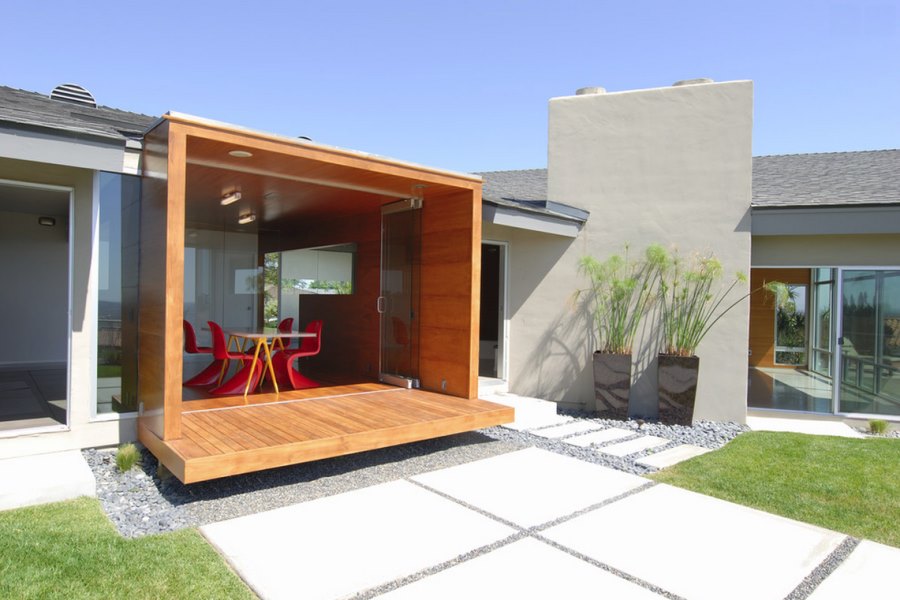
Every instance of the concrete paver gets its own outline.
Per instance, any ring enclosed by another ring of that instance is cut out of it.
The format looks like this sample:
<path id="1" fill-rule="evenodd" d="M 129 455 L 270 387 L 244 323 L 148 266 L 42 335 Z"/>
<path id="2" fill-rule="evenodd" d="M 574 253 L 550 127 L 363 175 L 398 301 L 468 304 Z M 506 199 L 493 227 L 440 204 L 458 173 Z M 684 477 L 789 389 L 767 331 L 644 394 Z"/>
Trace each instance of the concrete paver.
<path id="1" fill-rule="evenodd" d="M 636 432 L 617 428 L 610 428 L 570 438 L 564 439 L 562 442 L 580 447 L 587 447 L 592 444 L 596 444 L 608 442 L 632 436 Z"/>
<path id="2" fill-rule="evenodd" d="M 668 444 L 671 440 L 654 436 L 644 436 L 642 437 L 601 448 L 598 451 L 609 455 L 622 457 L 656 447 Z"/>
<path id="3" fill-rule="evenodd" d="M 522 450 L 417 476 L 412 479 L 523 527 L 528 527 L 545 523 L 616 496 L 646 484 L 646 479 L 536 448 Z"/>
<path id="4" fill-rule="evenodd" d="M 612 599 L 619 600 L 650 600 L 662 598 L 657 594 L 532 538 L 526 538 L 378 597 L 393 600 L 455 600 L 471 598 L 530 598 L 578 600 Z"/>
<path id="5" fill-rule="evenodd" d="M 601 429 L 601 425 L 588 421 L 576 421 L 576 422 L 534 431 L 530 432 L 537 436 L 554 439 L 568 435 Z"/>
<path id="6" fill-rule="evenodd" d="M 711 451 L 709 449 L 687 444 L 684 444 L 641 458 L 635 461 L 638 464 L 659 469 L 663 469 Z"/>
<path id="7" fill-rule="evenodd" d="M 824 559 L 846 538 L 841 534 L 666 485 L 657 485 L 544 531 L 546 537 L 604 563 L 685 598 L 718 600 L 722 598 L 756 600 L 783 599 Z"/>
<path id="8" fill-rule="evenodd" d="M 201 532 L 218 548 L 246 582 L 263 598 L 333 599 L 373 587 L 413 573 L 504 538 L 513 533 L 512 529 L 406 481 L 396 481 L 201 527 Z"/>
<path id="9" fill-rule="evenodd" d="M 898 595 L 896 587 L 896 575 L 900 569 L 900 549 L 865 540 L 863 540 L 843 563 L 824 581 L 819 585 L 809 597 L 809 600 L 844 600 L 854 598 L 889 598 Z"/>
<path id="10" fill-rule="evenodd" d="M 70 499 L 82 496 L 96 496 L 96 481 L 90 468 L 79 450 L 67 451 L 0 460 L 0 510 L 4 510 Z"/>

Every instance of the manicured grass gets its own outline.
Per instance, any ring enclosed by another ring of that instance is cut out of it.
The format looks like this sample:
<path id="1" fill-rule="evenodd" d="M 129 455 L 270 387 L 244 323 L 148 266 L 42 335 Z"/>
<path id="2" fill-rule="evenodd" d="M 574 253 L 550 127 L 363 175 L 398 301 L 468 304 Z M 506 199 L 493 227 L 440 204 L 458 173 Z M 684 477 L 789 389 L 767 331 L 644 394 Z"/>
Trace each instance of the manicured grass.
<path id="1" fill-rule="evenodd" d="M 718 451 L 706 454 L 650 476 L 655 480 L 852 535 L 900 547 L 900 454 L 900 439 L 855 439 L 787 433 L 751 432 L 740 436 Z"/>
<path id="2" fill-rule="evenodd" d="M 120 537 L 103 513 L 98 500 L 82 498 L 71 501 L 0 512 L 0 598 L 63 598 L 68 599 L 91 598 L 186 598 L 255 598 L 253 594 L 228 567 L 214 549 L 193 529 L 129 540 Z"/>

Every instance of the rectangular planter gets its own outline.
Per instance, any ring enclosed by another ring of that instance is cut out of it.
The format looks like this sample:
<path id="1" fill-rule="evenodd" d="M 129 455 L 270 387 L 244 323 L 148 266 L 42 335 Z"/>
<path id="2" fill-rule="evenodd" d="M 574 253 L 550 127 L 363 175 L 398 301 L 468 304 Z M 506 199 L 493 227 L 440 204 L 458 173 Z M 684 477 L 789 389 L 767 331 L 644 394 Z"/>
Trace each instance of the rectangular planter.
<path id="1" fill-rule="evenodd" d="M 692 425 L 699 367 L 699 356 L 682 356 L 663 354 L 658 354 L 658 396 L 659 418 L 660 422 L 672 424 Z"/>
<path id="2" fill-rule="evenodd" d="M 593 357 L 594 386 L 596 402 L 596 411 L 601 415 L 608 418 L 626 419 L 628 415 L 628 403 L 630 390 L 632 354 L 615 354 L 599 352 L 594 352 Z"/>

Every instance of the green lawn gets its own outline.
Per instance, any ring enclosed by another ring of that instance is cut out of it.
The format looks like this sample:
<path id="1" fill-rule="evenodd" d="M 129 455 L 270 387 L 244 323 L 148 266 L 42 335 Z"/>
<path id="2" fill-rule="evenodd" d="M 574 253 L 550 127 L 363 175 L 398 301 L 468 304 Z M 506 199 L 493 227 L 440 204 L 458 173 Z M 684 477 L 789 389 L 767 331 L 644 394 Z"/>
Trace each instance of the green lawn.
<path id="1" fill-rule="evenodd" d="M 97 500 L 82 498 L 71 501 L 0 512 L 0 598 L 66 598 L 145 598 L 149 599 L 254 598 L 253 594 L 229 568 L 215 550 L 193 529 L 129 540 L 120 537 L 104 514 Z"/>
<path id="2" fill-rule="evenodd" d="M 900 454 L 900 439 L 855 439 L 787 433 L 751 432 L 740 436 L 718 451 L 703 455 L 652 475 L 655 480 L 852 535 L 900 547 Z"/>

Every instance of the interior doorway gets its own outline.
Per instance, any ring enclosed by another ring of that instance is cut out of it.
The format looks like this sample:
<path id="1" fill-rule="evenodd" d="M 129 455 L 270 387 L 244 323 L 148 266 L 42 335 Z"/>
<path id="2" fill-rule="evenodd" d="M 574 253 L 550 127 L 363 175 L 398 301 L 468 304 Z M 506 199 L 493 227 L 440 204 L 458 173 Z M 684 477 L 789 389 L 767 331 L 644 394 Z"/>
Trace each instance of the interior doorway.
<path id="1" fill-rule="evenodd" d="M 70 307 L 70 229 L 71 189 L 0 180 L 0 280 L 3 284 L 0 294 L 0 330 L 6 343 L 0 345 L 0 433 L 28 428 L 65 425 L 68 404 Z"/>
<path id="2" fill-rule="evenodd" d="M 507 364 L 506 353 L 508 333 L 507 318 L 507 269 L 508 243 L 487 241 L 482 243 L 481 276 L 480 328 L 479 341 L 479 377 L 493 378 L 503 380 L 507 380 Z"/>

